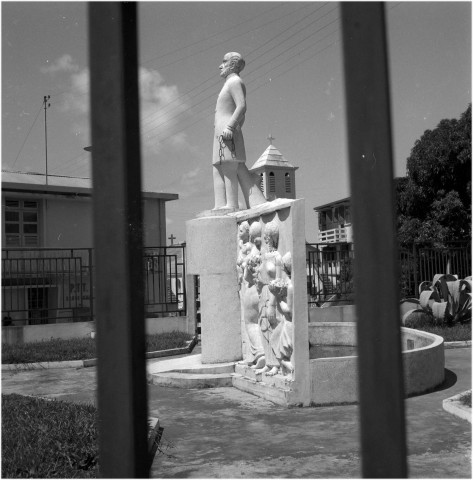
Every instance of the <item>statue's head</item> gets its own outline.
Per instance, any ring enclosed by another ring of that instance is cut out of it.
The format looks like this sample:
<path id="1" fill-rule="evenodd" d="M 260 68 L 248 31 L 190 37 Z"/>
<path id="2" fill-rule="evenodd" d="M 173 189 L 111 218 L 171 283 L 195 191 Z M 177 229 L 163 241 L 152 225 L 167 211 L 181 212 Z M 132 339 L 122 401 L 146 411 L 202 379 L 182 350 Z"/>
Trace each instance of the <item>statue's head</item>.
<path id="1" fill-rule="evenodd" d="M 255 240 L 259 237 L 261 237 L 261 224 L 257 221 L 253 222 L 249 228 L 249 233 L 251 243 L 255 243 Z"/>
<path id="2" fill-rule="evenodd" d="M 292 259 L 291 252 L 287 252 L 282 258 L 283 267 L 285 271 L 288 276 L 291 276 L 292 268 Z"/>
<path id="3" fill-rule="evenodd" d="M 224 55 L 222 64 L 220 66 L 220 75 L 225 78 L 231 73 L 239 74 L 243 69 L 245 65 L 245 62 L 243 58 L 240 53 L 234 52 L 230 52 Z"/>
<path id="4" fill-rule="evenodd" d="M 277 249 L 278 245 L 279 237 L 279 228 L 277 223 L 273 221 L 267 223 L 264 228 L 264 239 L 266 244 L 274 249 Z"/>
<path id="5" fill-rule="evenodd" d="M 238 232 L 239 237 L 243 242 L 247 242 L 249 239 L 250 224 L 246 221 L 244 221 L 239 225 L 238 229 L 239 233 Z"/>

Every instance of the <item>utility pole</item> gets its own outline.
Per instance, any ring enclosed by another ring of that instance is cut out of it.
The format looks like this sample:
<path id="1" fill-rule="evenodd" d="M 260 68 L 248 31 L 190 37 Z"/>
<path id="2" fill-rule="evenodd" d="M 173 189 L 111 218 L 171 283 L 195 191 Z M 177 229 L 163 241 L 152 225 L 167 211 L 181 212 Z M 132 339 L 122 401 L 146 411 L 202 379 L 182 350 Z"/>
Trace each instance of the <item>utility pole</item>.
<path id="1" fill-rule="evenodd" d="M 46 173 L 46 185 L 48 185 L 48 165 L 47 144 L 47 110 L 50 106 L 49 99 L 50 99 L 50 95 L 46 95 L 48 96 L 44 96 L 43 100 L 45 120 L 45 153 Z"/>

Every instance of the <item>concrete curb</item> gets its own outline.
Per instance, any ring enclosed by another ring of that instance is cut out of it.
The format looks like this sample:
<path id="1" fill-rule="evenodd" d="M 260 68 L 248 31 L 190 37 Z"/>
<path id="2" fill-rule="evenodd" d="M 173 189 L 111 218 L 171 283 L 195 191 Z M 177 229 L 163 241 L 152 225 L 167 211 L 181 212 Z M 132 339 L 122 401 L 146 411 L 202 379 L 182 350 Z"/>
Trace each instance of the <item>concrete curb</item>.
<path id="1" fill-rule="evenodd" d="M 86 360 L 65 361 L 57 362 L 23 363 L 24 364 L 2 364 L 2 372 L 7 371 L 21 371 L 46 369 L 77 368 L 83 368 L 95 366 L 97 365 L 97 359 L 88 359 Z M 188 346 L 185 347 L 151 352 L 146 352 L 146 359 L 165 357 L 191 353 L 198 342 L 197 336 L 188 342 Z"/>
<path id="2" fill-rule="evenodd" d="M 464 392 L 443 400 L 443 409 L 452 414 L 458 417 L 468 421 L 472 424 L 472 417 L 471 408 L 463 404 L 460 399 L 467 393 L 471 392 L 471 389 Z"/>
<path id="3" fill-rule="evenodd" d="M 472 341 L 453 341 L 449 342 L 444 342 L 444 348 L 449 349 L 459 348 L 470 347 L 472 346 Z"/>
<path id="4" fill-rule="evenodd" d="M 85 368 L 95 366 L 97 365 L 97 359 L 89 359 L 87 360 L 66 361 L 60 362 L 47 362 L 35 363 L 13 364 L 2 364 L 2 371 L 18 371 L 42 369 L 77 368 Z M 146 352 L 146 358 L 148 359 L 180 355 L 191 353 L 198 341 L 197 337 L 194 337 L 189 343 L 187 347 L 151 352 Z M 472 341 L 456 341 L 454 342 L 444 342 L 444 348 L 448 349 L 472 347 Z"/>

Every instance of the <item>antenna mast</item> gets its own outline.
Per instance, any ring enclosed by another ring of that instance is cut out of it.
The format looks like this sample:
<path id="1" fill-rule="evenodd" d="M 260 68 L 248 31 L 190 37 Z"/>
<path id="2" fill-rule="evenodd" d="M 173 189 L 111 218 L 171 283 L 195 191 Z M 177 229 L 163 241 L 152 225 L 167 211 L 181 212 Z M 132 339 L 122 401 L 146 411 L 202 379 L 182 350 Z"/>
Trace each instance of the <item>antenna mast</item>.
<path id="1" fill-rule="evenodd" d="M 45 155 L 46 175 L 46 185 L 48 185 L 48 164 L 47 145 L 47 113 L 46 115 L 47 110 L 50 106 L 50 102 L 49 104 L 48 102 L 50 98 L 50 95 L 46 95 L 48 96 L 44 96 L 43 100 L 45 116 Z"/>

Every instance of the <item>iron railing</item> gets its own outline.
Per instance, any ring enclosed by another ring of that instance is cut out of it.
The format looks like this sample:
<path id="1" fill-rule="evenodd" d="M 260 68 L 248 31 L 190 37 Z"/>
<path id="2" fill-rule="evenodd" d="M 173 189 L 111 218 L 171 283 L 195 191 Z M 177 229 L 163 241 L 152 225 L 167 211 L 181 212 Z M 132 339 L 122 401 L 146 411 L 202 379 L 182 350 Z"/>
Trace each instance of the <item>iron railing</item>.
<path id="1" fill-rule="evenodd" d="M 3 324 L 7 324 L 13 320 L 19 320 L 30 325 L 53 323 L 84 321 L 89 321 L 94 318 L 93 299 L 93 249 L 52 249 L 44 248 L 42 249 L 2 249 L 2 302 Z"/>
<path id="2" fill-rule="evenodd" d="M 159 316 L 163 313 L 173 314 L 177 316 L 186 314 L 185 275 L 185 245 L 178 246 L 145 248 L 144 255 L 144 259 L 145 283 L 144 287 L 145 297 L 145 305 L 147 316 Z"/>
<path id="3" fill-rule="evenodd" d="M 456 275 L 461 279 L 471 275 L 471 242 L 467 241 L 457 241 L 455 242 L 449 242 L 444 248 L 437 247 L 430 243 L 416 243 L 412 247 L 399 249 L 400 261 L 401 266 L 400 273 L 400 293 L 402 298 L 418 297 L 419 293 L 419 285 L 424 281 L 432 281 L 435 274 L 446 273 Z"/>
<path id="4" fill-rule="evenodd" d="M 95 319 L 94 306 L 94 250 L 90 248 L 78 249 L 2 249 L 2 325 L 32 325 L 54 323 L 91 321 Z M 186 315 L 185 276 L 185 246 L 165 247 L 145 248 L 143 259 L 144 285 L 144 300 L 146 315 L 151 317 L 166 315 Z"/>
<path id="5" fill-rule="evenodd" d="M 354 249 L 352 243 L 340 242 L 338 243 L 327 243 L 307 244 L 307 282 L 309 305 L 342 305 L 346 303 L 354 303 L 353 272 Z M 407 298 L 418 297 L 419 284 L 425 281 L 431 281 L 436 273 L 450 273 L 456 275 L 461 279 L 471 275 L 471 242 L 465 241 L 449 242 L 443 249 L 428 243 L 417 243 L 408 248 L 399 248 L 400 275 L 399 282 L 399 292 L 400 298 Z"/>
<path id="6" fill-rule="evenodd" d="M 343 242 L 325 243 L 307 244 L 307 255 L 306 259 L 307 273 L 308 301 L 310 305 L 322 306 L 326 302 L 333 304 L 343 302 L 353 303 L 353 249 L 351 243 Z"/>

